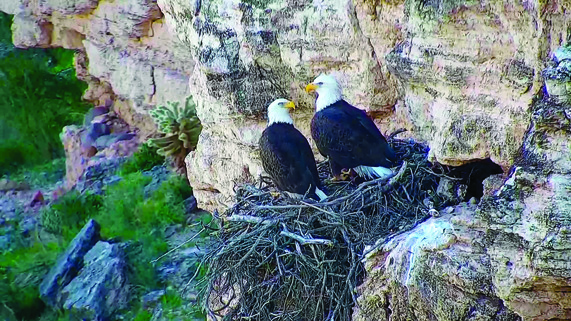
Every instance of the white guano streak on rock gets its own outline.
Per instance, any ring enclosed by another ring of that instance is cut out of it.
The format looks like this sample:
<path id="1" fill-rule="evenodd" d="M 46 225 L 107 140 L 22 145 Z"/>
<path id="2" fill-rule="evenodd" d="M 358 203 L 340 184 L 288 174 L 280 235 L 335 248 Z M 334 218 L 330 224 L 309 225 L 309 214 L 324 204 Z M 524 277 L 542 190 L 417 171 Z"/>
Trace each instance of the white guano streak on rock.
<path id="1" fill-rule="evenodd" d="M 390 249 L 390 253 L 385 262 L 385 265 L 393 259 L 396 262 L 401 262 L 408 261 L 401 266 L 407 266 L 401 281 L 403 285 L 408 286 L 411 284 L 411 275 L 415 267 L 415 258 L 420 250 L 431 251 L 448 247 L 456 238 L 451 234 L 452 226 L 449 221 L 450 216 L 445 216 L 437 219 L 432 218 L 420 225 L 409 233 L 404 239 L 400 238 L 393 239 L 384 246 L 385 250 Z M 408 253 L 408 258 L 402 257 L 401 258 L 395 257 L 404 253 Z M 390 269 L 386 266 L 384 267 L 389 271 Z"/>

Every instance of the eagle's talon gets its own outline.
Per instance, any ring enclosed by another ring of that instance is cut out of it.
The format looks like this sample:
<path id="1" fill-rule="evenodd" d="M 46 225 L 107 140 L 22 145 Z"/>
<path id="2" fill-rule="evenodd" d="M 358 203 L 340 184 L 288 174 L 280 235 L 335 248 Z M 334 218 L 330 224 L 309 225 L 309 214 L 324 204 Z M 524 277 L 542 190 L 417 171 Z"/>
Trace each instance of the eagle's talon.
<path id="1" fill-rule="evenodd" d="M 342 179 L 341 175 L 334 175 L 331 179 L 331 180 L 329 181 L 334 182 L 342 181 Z"/>
<path id="2" fill-rule="evenodd" d="M 270 192 L 270 195 L 275 199 L 279 198 L 281 195 L 279 192 Z"/>
<path id="3" fill-rule="evenodd" d="M 339 181 L 346 181 L 351 180 L 352 175 L 351 174 L 351 169 L 348 170 L 344 169 L 345 170 L 341 170 L 341 173 L 335 176 L 330 180 L 334 182 Z"/>

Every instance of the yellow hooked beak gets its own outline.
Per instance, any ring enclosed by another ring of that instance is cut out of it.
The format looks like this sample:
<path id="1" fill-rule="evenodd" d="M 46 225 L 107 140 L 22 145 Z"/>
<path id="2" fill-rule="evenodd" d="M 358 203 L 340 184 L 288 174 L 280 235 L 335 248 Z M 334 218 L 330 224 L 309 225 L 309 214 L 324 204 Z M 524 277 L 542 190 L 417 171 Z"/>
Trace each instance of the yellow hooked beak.
<path id="1" fill-rule="evenodd" d="M 316 91 L 319 87 L 319 86 L 313 83 L 309 83 L 306 87 L 305 89 L 307 93 L 311 93 Z"/>
<path id="2" fill-rule="evenodd" d="M 291 109 L 295 109 L 295 105 L 293 101 L 289 101 L 283 105 L 285 106 L 283 107 Z"/>

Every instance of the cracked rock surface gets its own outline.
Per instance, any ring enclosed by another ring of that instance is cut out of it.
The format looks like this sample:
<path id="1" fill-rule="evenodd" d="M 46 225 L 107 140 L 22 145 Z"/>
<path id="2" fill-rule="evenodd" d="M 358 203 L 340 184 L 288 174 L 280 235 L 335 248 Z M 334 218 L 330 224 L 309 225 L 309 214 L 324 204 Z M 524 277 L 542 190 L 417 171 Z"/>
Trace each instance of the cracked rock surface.
<path id="1" fill-rule="evenodd" d="M 359 308 L 355 309 L 354 320 L 556 320 L 571 318 L 571 268 L 571 153 L 570 142 L 571 120 L 568 116 L 570 105 L 560 100 L 561 96 L 551 97 L 546 95 L 532 106 L 531 123 L 525 136 L 520 156 L 502 184 L 490 190 L 495 184 L 489 183 L 487 192 L 478 205 L 461 204 L 449 210 L 449 214 L 430 219 L 412 230 L 383 243 L 366 258 L 367 278 L 360 288 Z M 487 180 L 498 180 L 493 176 Z"/>
<path id="2" fill-rule="evenodd" d="M 131 0 L 109 1 L 87 0 L 5 0 L 0 3 L 0 10 L 14 14 L 14 41 L 21 47 L 61 46 L 78 50 L 76 68 L 79 76 L 90 85 L 84 97 L 99 106 L 109 106 L 145 139 L 157 132 L 148 115 L 149 110 L 168 101 L 182 101 L 192 94 L 204 126 L 198 147 L 187 159 L 187 171 L 200 207 L 211 210 L 230 206 L 233 184 L 252 180 L 262 173 L 256 145 L 265 124 L 265 108 L 274 98 L 285 97 L 295 100 L 299 106 L 294 115 L 297 127 L 308 137 L 313 99 L 303 91 L 305 84 L 322 72 L 334 73 L 343 85 L 346 100 L 375 116 L 382 131 L 389 132 L 402 127 L 409 129 L 408 135 L 431 146 L 431 159 L 444 164 L 457 166 L 478 159 L 490 158 L 506 170 L 514 163 L 530 122 L 532 98 L 542 89 L 542 73 L 550 54 L 568 38 L 569 3 L 564 1 L 430 1 L 408 0 L 380 1 L 358 0 L 210 0 L 194 1 L 172 0 Z M 552 87 L 548 88 L 561 92 L 566 86 Z"/>

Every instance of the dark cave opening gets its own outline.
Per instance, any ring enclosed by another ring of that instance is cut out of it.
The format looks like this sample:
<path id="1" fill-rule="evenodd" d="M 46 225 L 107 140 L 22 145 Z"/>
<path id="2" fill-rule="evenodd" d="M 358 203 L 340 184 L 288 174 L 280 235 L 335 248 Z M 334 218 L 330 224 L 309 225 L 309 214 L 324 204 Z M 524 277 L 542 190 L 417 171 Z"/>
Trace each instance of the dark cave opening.
<path id="1" fill-rule="evenodd" d="M 464 165 L 453 167 L 455 166 L 443 166 L 443 173 L 451 177 L 461 179 L 459 183 L 467 185 L 466 193 L 463 201 L 467 201 L 474 197 L 480 200 L 484 193 L 483 181 L 490 176 L 504 173 L 501 167 L 488 158 L 476 161 Z"/>

